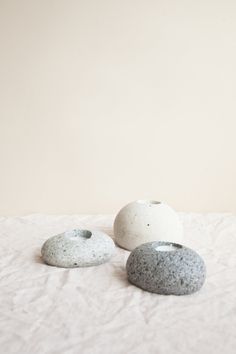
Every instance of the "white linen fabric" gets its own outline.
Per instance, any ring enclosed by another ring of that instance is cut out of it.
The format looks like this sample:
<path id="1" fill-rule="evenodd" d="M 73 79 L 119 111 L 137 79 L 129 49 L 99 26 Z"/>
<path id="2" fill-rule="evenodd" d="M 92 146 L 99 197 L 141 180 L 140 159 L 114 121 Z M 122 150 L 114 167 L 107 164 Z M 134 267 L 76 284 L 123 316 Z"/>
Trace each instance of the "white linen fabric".
<path id="1" fill-rule="evenodd" d="M 41 245 L 49 237 L 74 228 L 97 229 L 112 235 L 113 216 L 95 215 L 65 215 L 61 216 L 33 215 L 22 217 L 0 217 L 0 352 L 6 354 L 18 353 L 23 354 L 139 354 L 177 354 L 232 354 L 236 352 L 236 216 L 229 214 L 202 214 L 180 213 L 184 228 L 184 244 L 194 249 L 204 258 L 207 268 L 207 280 L 200 292 L 185 296 L 166 296 L 148 293 L 130 284 L 127 280 L 125 265 L 129 252 L 117 247 L 115 256 L 108 263 L 95 267 L 66 269 L 49 266 L 42 262 L 40 254 Z"/>

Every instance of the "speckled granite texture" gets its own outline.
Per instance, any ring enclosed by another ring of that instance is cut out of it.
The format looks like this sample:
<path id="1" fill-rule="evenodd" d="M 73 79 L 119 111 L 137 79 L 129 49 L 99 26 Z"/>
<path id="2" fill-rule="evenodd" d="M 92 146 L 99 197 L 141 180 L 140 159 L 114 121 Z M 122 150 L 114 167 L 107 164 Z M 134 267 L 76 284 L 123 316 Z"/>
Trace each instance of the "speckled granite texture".
<path id="1" fill-rule="evenodd" d="M 200 256 L 193 250 L 178 244 L 167 242 L 149 242 L 138 247 L 132 251 L 127 261 L 126 267 L 129 281 L 139 287 L 150 292 L 168 295 L 184 295 L 193 293 L 199 290 L 202 286 L 205 280 L 206 270 L 204 262 Z M 165 250 L 169 248 L 171 250 Z"/>
<path id="2" fill-rule="evenodd" d="M 92 231 L 76 229 L 51 237 L 43 244 L 41 252 L 43 260 L 48 264 L 59 267 L 83 267 L 99 265 L 109 260 L 113 255 L 115 247 L 113 240 L 107 235 L 99 231 Z"/>

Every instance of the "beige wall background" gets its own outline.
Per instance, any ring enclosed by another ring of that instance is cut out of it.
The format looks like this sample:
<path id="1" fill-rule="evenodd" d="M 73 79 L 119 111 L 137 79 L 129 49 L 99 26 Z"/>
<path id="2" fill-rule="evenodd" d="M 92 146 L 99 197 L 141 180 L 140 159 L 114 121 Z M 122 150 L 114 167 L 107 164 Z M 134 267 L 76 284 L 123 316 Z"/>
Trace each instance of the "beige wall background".
<path id="1" fill-rule="evenodd" d="M 166 201 L 178 210 L 187 211 L 236 211 L 236 48 L 236 1 L 230 0 L 63 0 L 0 0 L 0 39 L 1 43 L 0 68 L 0 159 L 1 163 L 0 180 L 0 215 L 36 213 L 112 213 L 131 200 L 142 198 L 148 198 Z"/>

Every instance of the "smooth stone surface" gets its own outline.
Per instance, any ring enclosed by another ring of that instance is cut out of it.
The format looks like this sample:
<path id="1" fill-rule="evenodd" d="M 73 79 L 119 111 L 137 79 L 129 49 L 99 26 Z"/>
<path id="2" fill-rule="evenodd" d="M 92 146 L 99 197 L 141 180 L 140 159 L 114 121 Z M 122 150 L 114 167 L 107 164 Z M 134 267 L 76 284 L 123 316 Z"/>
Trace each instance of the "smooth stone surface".
<path id="1" fill-rule="evenodd" d="M 114 231 L 115 239 L 118 245 L 128 250 L 132 250 L 143 243 L 154 241 L 168 241 L 181 243 L 183 238 L 183 228 L 178 215 L 172 208 L 165 203 L 151 200 L 139 200 L 128 204 L 122 208 L 115 218 L 114 227 Z"/>
<path id="2" fill-rule="evenodd" d="M 76 229 L 49 238 L 43 245 L 41 250 L 42 258 L 47 264 L 59 267 L 85 267 L 98 265 L 108 261 L 113 255 L 115 247 L 113 240 L 107 235 L 99 231 L 92 231 Z"/>
<path id="3" fill-rule="evenodd" d="M 206 268 L 203 259 L 193 250 L 178 244 L 174 244 L 170 242 L 151 242 L 141 245 L 132 251 L 127 261 L 126 267 L 129 281 L 135 285 L 147 291 L 167 295 L 171 294 L 176 295 L 182 295 L 194 293 L 200 289 L 205 281 L 206 273 Z"/>

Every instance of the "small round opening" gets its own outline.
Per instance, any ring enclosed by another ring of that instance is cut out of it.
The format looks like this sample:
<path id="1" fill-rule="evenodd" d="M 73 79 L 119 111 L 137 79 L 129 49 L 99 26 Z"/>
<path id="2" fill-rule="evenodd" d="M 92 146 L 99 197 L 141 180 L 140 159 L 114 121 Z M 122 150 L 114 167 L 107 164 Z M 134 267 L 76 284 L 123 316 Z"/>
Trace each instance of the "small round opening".
<path id="1" fill-rule="evenodd" d="M 154 205 L 161 204 L 161 202 L 160 201 L 150 200 L 138 200 L 138 203 L 144 204 L 148 204 L 151 205 L 149 204 Z"/>
<path id="2" fill-rule="evenodd" d="M 156 247 L 155 248 L 156 251 L 163 252 L 172 252 L 180 249 L 181 247 L 182 249 L 182 246 L 177 244 L 168 243 L 164 244 L 166 243 L 162 244 L 161 244 Z"/>
<path id="3" fill-rule="evenodd" d="M 81 237 L 87 239 L 88 239 L 92 236 L 92 232 L 91 232 L 87 230 L 76 229 L 69 231 L 65 232 L 65 236 L 71 238 L 76 238 Z"/>

